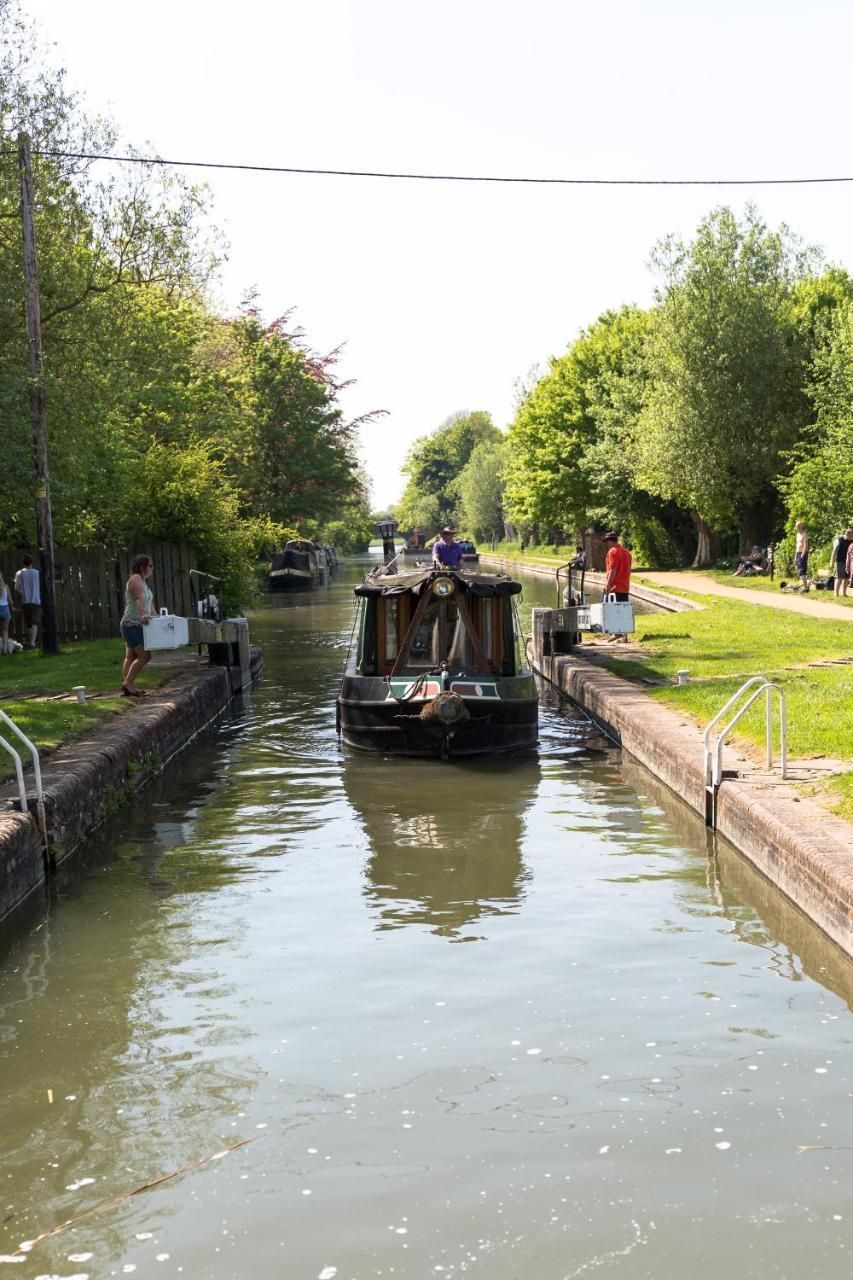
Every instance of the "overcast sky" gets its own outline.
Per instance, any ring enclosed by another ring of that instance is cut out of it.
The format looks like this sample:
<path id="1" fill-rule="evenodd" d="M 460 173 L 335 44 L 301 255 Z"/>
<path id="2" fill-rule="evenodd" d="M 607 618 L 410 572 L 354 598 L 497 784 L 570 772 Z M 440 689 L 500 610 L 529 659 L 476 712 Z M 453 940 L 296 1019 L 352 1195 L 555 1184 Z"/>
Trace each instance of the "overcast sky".
<path id="1" fill-rule="evenodd" d="M 853 175 L 849 143 L 853 8 L 847 0 L 586 0 L 434 0 L 430 5 L 391 0 L 144 0 L 24 0 L 92 111 L 110 111 L 129 142 L 150 143 L 165 157 L 311 167 L 534 176 L 755 178 Z M 650 302 L 654 283 L 646 266 L 652 244 L 669 230 L 688 235 L 711 207 L 754 200 L 771 225 L 783 221 L 844 265 L 853 266 L 853 185 L 723 189 L 523 187 L 211 173 L 216 216 L 232 244 L 220 295 L 228 310 L 254 285 L 269 318 L 294 305 L 313 345 L 324 350 L 345 341 L 344 374 L 358 380 L 343 402 L 349 415 L 384 407 L 389 415 L 361 433 L 377 506 L 396 499 L 401 486 L 399 467 L 412 440 L 458 409 L 487 409 L 501 427 L 512 417 L 515 380 L 556 353 L 608 306 Z"/>

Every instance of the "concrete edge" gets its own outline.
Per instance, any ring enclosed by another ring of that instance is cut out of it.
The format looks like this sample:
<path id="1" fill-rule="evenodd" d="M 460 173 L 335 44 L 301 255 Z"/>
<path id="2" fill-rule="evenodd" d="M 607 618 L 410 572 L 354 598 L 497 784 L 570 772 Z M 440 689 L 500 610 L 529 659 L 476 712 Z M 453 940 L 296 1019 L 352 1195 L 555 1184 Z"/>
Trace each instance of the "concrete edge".
<path id="1" fill-rule="evenodd" d="M 705 607 L 700 603 L 646 586 L 633 584 L 629 595 L 635 599 L 669 612 L 677 612 L 701 610 Z M 481 563 L 497 566 L 509 570 L 517 570 L 548 578 L 554 583 L 556 566 L 552 566 L 519 560 L 510 560 L 486 554 L 480 554 Z M 604 586 L 605 575 L 596 571 L 586 571 L 586 581 L 599 588 Z"/>
<path id="2" fill-rule="evenodd" d="M 181 670 L 158 692 L 117 719 L 107 721 L 60 748 L 45 761 L 42 772 L 49 841 L 49 859 L 45 858 L 35 815 L 21 813 L 11 790 L 0 792 L 0 924 L 24 904 L 46 880 L 52 867 L 65 862 L 92 832 L 165 767 L 169 761 L 222 715 L 241 686 L 229 667 L 213 666 Z M 252 650 L 251 675 L 255 679 L 262 670 L 262 655 L 257 647 Z"/>
<path id="3" fill-rule="evenodd" d="M 853 956 L 853 825 L 794 793 L 789 786 L 749 768 L 729 749 L 723 751 L 723 769 L 733 775 L 724 779 L 718 794 L 717 833 L 723 837 L 849 956 Z M 705 795 L 701 730 L 671 709 L 660 705 L 639 688 L 575 655 L 536 658 L 539 672 L 584 711 L 612 738 L 704 819 Z"/>

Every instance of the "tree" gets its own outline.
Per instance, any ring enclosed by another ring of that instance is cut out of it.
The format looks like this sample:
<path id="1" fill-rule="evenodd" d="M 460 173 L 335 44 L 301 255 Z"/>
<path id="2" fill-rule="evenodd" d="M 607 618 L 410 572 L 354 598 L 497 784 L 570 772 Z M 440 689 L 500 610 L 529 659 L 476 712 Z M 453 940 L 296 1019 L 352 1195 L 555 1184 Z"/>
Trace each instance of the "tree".
<path id="1" fill-rule="evenodd" d="M 476 446 L 482 442 L 500 440 L 500 434 L 487 411 L 453 413 L 434 433 L 415 441 L 403 466 L 408 482 L 396 509 L 399 525 L 438 532 L 446 523 L 456 523 L 459 501 L 456 482 Z"/>
<path id="2" fill-rule="evenodd" d="M 616 524 L 626 537 L 636 536 L 641 524 L 650 529 L 666 506 L 638 486 L 633 465 L 634 435 L 646 388 L 645 344 L 650 322 L 649 312 L 627 306 L 604 314 L 577 338 L 564 355 L 551 360 L 549 372 L 523 394 L 509 432 L 511 446 L 506 472 L 507 499 L 511 515 L 523 525 L 557 526 L 570 531 L 597 524 Z"/>
<path id="3" fill-rule="evenodd" d="M 853 455 L 850 448 L 850 434 L 853 421 L 853 301 L 843 301 L 834 308 L 827 325 L 825 342 L 816 351 L 810 388 L 815 409 L 815 422 L 788 460 L 794 463 L 790 474 L 779 479 L 778 485 L 786 500 L 789 536 L 795 521 L 801 519 L 806 522 L 814 547 L 819 548 L 853 522 Z"/>
<path id="4" fill-rule="evenodd" d="M 477 541 L 498 541 L 504 536 L 504 485 L 503 474 L 508 455 L 508 445 L 505 437 L 498 440 L 486 440 L 475 447 L 467 463 L 458 476 L 455 487 L 459 497 L 459 516 L 462 527 Z"/>
<path id="5" fill-rule="evenodd" d="M 653 264 L 662 278 L 647 348 L 648 392 L 636 437 L 636 480 L 644 489 L 690 509 L 699 538 L 695 564 L 709 564 L 715 556 L 715 535 L 733 526 L 744 543 L 769 541 L 777 517 L 778 497 L 772 483 L 785 453 L 795 444 L 808 412 L 793 314 L 794 289 L 818 263 L 816 251 L 802 250 L 786 227 L 771 233 L 751 206 L 740 223 L 728 208 L 718 208 L 701 223 L 690 245 L 673 236 L 662 241 L 653 253 Z"/>

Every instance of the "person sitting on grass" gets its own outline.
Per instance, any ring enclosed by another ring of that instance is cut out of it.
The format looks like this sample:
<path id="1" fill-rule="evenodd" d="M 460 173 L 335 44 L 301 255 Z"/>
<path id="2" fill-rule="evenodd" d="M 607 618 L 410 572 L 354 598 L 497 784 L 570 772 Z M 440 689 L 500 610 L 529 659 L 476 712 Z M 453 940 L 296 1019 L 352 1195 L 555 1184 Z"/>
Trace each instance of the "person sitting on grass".
<path id="1" fill-rule="evenodd" d="M 150 660 L 151 654 L 145 647 L 144 636 L 144 627 L 148 625 L 154 612 L 153 593 L 146 583 L 153 571 L 153 563 L 148 555 L 137 555 L 132 562 L 132 571 L 125 588 L 125 610 L 120 623 L 121 634 L 126 646 L 126 653 L 122 669 L 123 678 L 121 694 L 128 697 L 142 697 L 142 692 L 134 688 L 134 681 Z"/>
<path id="2" fill-rule="evenodd" d="M 737 567 L 733 572 L 733 576 L 753 576 L 762 573 L 765 567 L 764 552 L 757 546 L 753 546 L 751 552 L 741 558 Z"/>

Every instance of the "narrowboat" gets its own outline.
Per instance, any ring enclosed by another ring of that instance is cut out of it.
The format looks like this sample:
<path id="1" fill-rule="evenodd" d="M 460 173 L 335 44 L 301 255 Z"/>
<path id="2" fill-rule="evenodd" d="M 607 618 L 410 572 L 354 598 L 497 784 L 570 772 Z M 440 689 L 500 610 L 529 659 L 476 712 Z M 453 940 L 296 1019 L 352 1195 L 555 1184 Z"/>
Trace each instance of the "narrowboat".
<path id="1" fill-rule="evenodd" d="M 522 586 L 505 575 L 490 575 L 432 567 L 395 573 L 393 562 L 367 576 L 355 590 L 358 606 L 354 637 L 337 702 L 337 728 L 344 742 L 352 747 L 391 754 L 452 758 L 517 750 L 535 745 L 538 731 L 538 690 L 522 649 L 515 602 Z"/>
<path id="2" fill-rule="evenodd" d="M 317 554 L 314 544 L 306 539 L 288 541 L 283 550 L 273 554 L 268 579 L 268 587 L 270 591 L 308 589 L 316 585 L 319 580 Z"/>

